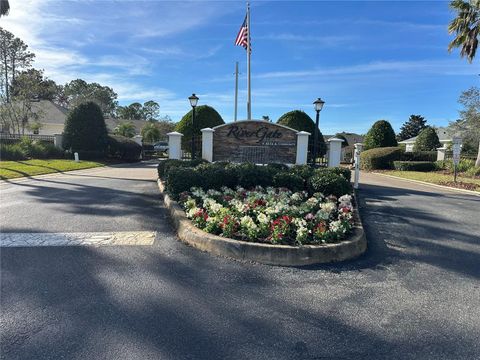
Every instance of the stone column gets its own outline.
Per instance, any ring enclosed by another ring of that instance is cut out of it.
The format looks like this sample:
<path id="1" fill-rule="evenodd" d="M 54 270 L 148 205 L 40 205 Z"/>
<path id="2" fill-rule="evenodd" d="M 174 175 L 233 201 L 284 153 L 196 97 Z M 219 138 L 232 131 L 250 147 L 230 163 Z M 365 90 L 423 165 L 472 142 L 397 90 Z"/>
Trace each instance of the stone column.
<path id="1" fill-rule="evenodd" d="M 63 134 L 54 134 L 54 145 L 55 147 L 60 149 L 63 150 Z"/>
<path id="2" fill-rule="evenodd" d="M 168 138 L 168 142 L 169 146 L 168 151 L 169 159 L 179 159 L 179 161 L 182 157 L 181 148 L 181 139 L 183 135 L 183 134 L 176 132 L 172 132 L 167 134 Z"/>
<path id="3" fill-rule="evenodd" d="M 341 157 L 341 149 L 342 143 L 344 140 L 337 138 L 332 138 L 328 139 L 329 144 L 328 163 L 328 167 L 336 167 L 340 165 Z"/>
<path id="4" fill-rule="evenodd" d="M 209 161 L 209 162 L 213 162 L 213 134 L 215 130 L 211 128 L 203 128 L 205 129 L 201 129 L 202 137 L 202 159 Z"/>
<path id="5" fill-rule="evenodd" d="M 308 139 L 311 134 L 309 132 L 301 131 L 297 133 L 297 144 L 296 161 L 296 165 L 304 165 L 307 163 L 308 147 Z"/>
<path id="6" fill-rule="evenodd" d="M 445 160 L 445 156 L 447 149 L 447 148 L 444 144 L 441 148 L 437 148 L 437 161 L 441 161 Z"/>

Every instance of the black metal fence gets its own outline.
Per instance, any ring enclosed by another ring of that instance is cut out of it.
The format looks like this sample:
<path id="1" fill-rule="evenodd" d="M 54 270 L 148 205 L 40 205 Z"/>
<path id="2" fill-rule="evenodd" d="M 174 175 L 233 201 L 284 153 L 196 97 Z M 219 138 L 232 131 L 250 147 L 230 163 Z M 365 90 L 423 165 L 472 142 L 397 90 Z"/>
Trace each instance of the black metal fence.
<path id="1" fill-rule="evenodd" d="M 477 157 L 477 154 L 475 153 L 461 153 L 460 155 L 460 159 L 463 160 L 471 160 L 476 161 Z M 453 160 L 453 151 L 447 151 L 445 154 L 445 160 Z"/>
<path id="2" fill-rule="evenodd" d="M 31 140 L 34 140 L 47 142 L 54 143 L 54 136 L 52 135 L 45 135 L 27 134 L 21 135 L 23 134 L 10 134 L 0 133 L 0 142 L 5 143 L 14 143 L 18 142 L 23 138 L 27 138 Z"/>
<path id="3" fill-rule="evenodd" d="M 322 167 L 327 167 L 328 165 L 328 159 L 326 153 L 326 149 L 319 146 L 317 150 L 316 165 Z M 309 143 L 308 148 L 307 159 L 307 163 L 311 165 L 313 165 L 314 155 L 313 144 Z M 322 155 L 317 155 L 320 154 Z"/>
<path id="4" fill-rule="evenodd" d="M 182 139 L 181 146 L 182 159 L 187 160 L 191 160 L 192 158 L 192 138 L 187 138 L 183 137 Z M 195 154 L 195 158 L 197 159 L 201 159 L 202 153 L 202 137 L 200 136 L 195 136 L 194 140 Z"/>

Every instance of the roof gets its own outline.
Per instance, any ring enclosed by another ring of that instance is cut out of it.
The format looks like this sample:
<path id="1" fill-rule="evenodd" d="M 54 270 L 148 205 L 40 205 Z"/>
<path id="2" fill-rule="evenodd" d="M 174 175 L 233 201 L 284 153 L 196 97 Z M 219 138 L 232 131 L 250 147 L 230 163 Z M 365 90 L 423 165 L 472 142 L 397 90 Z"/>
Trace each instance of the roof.
<path id="1" fill-rule="evenodd" d="M 347 146 L 352 146 L 356 143 L 361 143 L 364 141 L 364 137 L 365 136 L 354 133 L 343 132 L 333 135 L 323 135 L 325 141 L 326 141 L 331 138 L 336 137 L 340 135 L 344 137 L 347 141 Z"/>
<path id="2" fill-rule="evenodd" d="M 449 134 L 446 128 L 440 127 L 435 129 L 440 142 L 445 142 L 452 141 L 452 137 Z M 398 142 L 400 144 L 411 144 L 415 143 L 417 136 Z"/>
<path id="3" fill-rule="evenodd" d="M 68 110 L 56 104 L 49 100 L 40 100 L 31 102 L 32 112 L 38 115 L 38 122 L 46 124 L 59 124 L 64 125 L 65 121 Z"/>

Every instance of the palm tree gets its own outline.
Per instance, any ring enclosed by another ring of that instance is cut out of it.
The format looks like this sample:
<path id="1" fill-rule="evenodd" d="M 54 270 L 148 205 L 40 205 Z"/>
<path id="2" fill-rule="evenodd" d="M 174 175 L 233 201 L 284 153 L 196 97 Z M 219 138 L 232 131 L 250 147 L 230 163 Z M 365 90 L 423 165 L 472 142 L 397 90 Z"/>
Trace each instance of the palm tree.
<path id="1" fill-rule="evenodd" d="M 114 134 L 124 136 L 130 138 L 134 137 L 136 133 L 136 129 L 133 123 L 131 122 L 121 122 L 114 130 Z"/>
<path id="2" fill-rule="evenodd" d="M 457 17 L 451 21 L 448 27 L 449 34 L 455 34 L 455 38 L 449 44 L 448 49 L 450 52 L 454 48 L 461 48 L 460 54 L 463 58 L 465 55 L 470 64 L 475 56 L 478 43 L 478 39 L 480 31 L 480 0 L 453 0 L 449 6 L 457 12 Z"/>
<path id="3" fill-rule="evenodd" d="M 145 143 L 150 143 L 150 144 L 154 143 L 159 140 L 161 135 L 160 133 L 160 129 L 153 123 L 146 123 L 141 130 L 141 132 L 142 138 Z"/>
<path id="4" fill-rule="evenodd" d="M 7 15 L 9 11 L 10 7 L 9 5 L 9 1 L 7 0 L 0 0 L 0 16 L 5 15 Z"/>

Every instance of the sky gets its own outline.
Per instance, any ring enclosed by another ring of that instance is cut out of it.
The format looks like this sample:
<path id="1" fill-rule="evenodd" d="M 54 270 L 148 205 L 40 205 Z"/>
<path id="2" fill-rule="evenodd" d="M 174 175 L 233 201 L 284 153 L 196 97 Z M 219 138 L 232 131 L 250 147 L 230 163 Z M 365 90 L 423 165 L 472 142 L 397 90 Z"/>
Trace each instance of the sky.
<path id="1" fill-rule="evenodd" d="M 412 113 L 424 116 L 430 125 L 444 126 L 458 118 L 460 92 L 480 84 L 478 58 L 471 65 L 456 52 L 448 53 L 447 46 L 452 37 L 448 34 L 447 25 L 454 15 L 445 1 L 255 1 L 251 2 L 251 37 L 252 117 L 260 120 L 265 114 L 275 121 L 285 112 L 300 109 L 315 118 L 312 102 L 320 96 L 326 103 L 320 115 L 320 129 L 325 135 L 343 131 L 365 133 L 376 120 L 383 119 L 390 121 L 396 132 Z M 152 100 L 159 102 L 161 116 L 169 115 L 175 122 L 191 109 L 187 98 L 194 92 L 200 98 L 199 103 L 214 106 L 226 122 L 234 121 L 234 62 L 239 61 L 239 119 L 246 119 L 246 50 L 233 44 L 245 16 L 246 3 L 242 1 L 200 1 L 10 0 L 11 10 L 9 16 L 0 18 L 0 25 L 22 39 L 36 55 L 34 67 L 45 70 L 46 76 L 62 84 L 77 78 L 110 86 L 116 91 L 121 105 Z"/>

